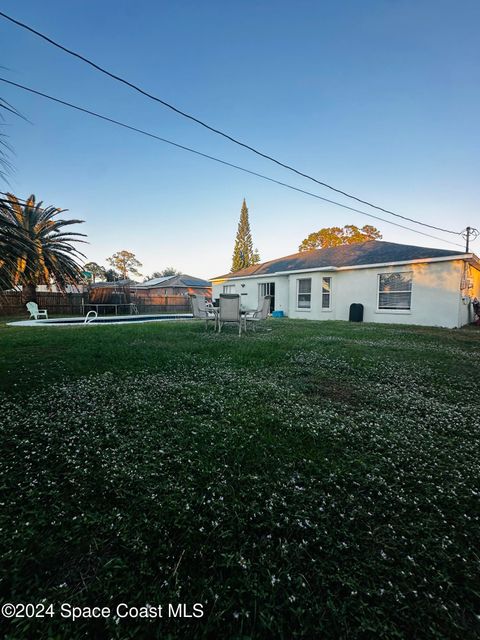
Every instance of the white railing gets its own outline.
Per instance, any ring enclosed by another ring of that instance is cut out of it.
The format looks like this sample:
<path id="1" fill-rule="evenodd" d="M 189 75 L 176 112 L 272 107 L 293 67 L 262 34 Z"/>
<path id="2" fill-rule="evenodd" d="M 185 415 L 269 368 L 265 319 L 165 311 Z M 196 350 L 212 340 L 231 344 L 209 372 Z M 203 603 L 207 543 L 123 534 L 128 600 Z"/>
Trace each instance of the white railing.
<path id="1" fill-rule="evenodd" d="M 93 310 L 92 310 L 87 313 L 87 314 L 84 321 L 84 324 L 90 323 L 95 320 L 98 316 L 97 312 Z"/>

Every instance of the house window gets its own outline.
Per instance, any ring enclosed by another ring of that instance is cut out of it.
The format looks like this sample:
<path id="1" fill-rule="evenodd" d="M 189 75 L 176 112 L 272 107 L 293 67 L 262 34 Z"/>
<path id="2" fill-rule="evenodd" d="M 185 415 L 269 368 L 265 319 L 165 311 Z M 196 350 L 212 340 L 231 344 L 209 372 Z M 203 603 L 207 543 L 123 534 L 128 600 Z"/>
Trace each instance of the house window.
<path id="1" fill-rule="evenodd" d="M 223 293 L 230 294 L 235 293 L 235 285 L 223 285 Z"/>
<path id="2" fill-rule="evenodd" d="M 412 280 L 412 272 L 398 272 L 392 273 L 379 274 L 378 307 L 379 310 L 411 310 Z"/>
<path id="3" fill-rule="evenodd" d="M 327 310 L 331 308 L 331 283 L 332 277 L 322 277 L 322 309 Z"/>
<path id="4" fill-rule="evenodd" d="M 303 279 L 297 279 L 297 309 L 311 309 L 311 278 L 307 278 Z"/>

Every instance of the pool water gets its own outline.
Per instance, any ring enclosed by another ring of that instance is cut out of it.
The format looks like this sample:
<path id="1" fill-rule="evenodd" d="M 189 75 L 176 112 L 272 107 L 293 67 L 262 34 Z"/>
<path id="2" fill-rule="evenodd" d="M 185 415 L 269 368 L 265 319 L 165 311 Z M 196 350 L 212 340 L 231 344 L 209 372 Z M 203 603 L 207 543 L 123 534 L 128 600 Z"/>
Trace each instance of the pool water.
<path id="1" fill-rule="evenodd" d="M 92 325 L 119 324 L 166 321 L 179 320 L 188 320 L 193 318 L 193 314 L 166 314 L 160 315 L 138 315 L 97 317 L 85 323 L 85 318 L 64 318 L 46 319 L 19 321 L 7 323 L 10 326 L 66 326 L 75 325 L 79 326 L 84 325 L 88 326 Z"/>

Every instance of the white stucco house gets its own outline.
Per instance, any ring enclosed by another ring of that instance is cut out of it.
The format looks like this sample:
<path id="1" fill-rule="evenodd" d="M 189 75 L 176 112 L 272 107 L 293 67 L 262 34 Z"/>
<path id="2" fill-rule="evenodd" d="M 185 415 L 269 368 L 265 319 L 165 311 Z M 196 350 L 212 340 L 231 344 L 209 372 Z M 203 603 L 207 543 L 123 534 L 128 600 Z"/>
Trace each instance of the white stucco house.
<path id="1" fill-rule="evenodd" d="M 480 260 L 475 254 L 378 241 L 368 242 L 298 253 L 260 264 L 235 272 L 212 278 L 212 292 L 214 300 L 222 293 L 239 293 L 243 308 L 256 308 L 260 296 L 272 294 L 272 310 L 283 311 L 287 317 L 320 320 L 327 319 L 348 320 L 351 303 L 363 304 L 363 320 L 367 322 L 396 323 L 450 327 L 460 327 L 474 320 L 471 301 L 475 297 L 480 298 Z"/>

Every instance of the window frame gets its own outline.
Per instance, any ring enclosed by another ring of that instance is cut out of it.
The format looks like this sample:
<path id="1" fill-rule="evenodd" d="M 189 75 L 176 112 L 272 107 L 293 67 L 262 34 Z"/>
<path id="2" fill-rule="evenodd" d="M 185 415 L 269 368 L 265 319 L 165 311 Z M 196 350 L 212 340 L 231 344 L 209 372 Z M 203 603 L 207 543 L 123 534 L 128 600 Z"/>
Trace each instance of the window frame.
<path id="1" fill-rule="evenodd" d="M 224 284 L 222 289 L 222 293 L 227 294 L 234 294 L 235 292 L 235 284 Z"/>
<path id="2" fill-rule="evenodd" d="M 377 307 L 376 312 L 379 313 L 407 314 L 411 314 L 412 310 L 413 294 L 413 270 L 406 271 L 395 271 L 379 273 L 377 275 Z M 397 291 L 386 292 L 380 290 L 381 278 L 383 276 L 394 275 L 392 274 L 410 275 L 410 290 L 406 289 Z M 380 297 L 381 293 L 399 294 L 403 295 L 407 293 L 410 294 L 409 305 L 408 307 L 393 308 L 385 307 L 380 307 Z"/>
<path id="3" fill-rule="evenodd" d="M 271 291 L 272 285 L 273 285 L 275 289 L 275 282 L 273 281 L 269 281 L 265 282 L 259 282 L 258 285 L 258 296 L 259 300 L 264 296 L 268 295 L 270 296 L 274 295 Z"/>
<path id="4" fill-rule="evenodd" d="M 296 310 L 302 312 L 310 312 L 312 308 L 312 278 L 311 277 L 307 278 L 296 278 Z M 300 293 L 300 281 L 310 281 L 310 291 L 307 293 L 304 292 Z M 299 295 L 305 296 L 309 296 L 309 307 L 303 306 L 299 306 Z"/>
<path id="5" fill-rule="evenodd" d="M 332 294 L 333 290 L 332 283 L 333 285 L 333 280 L 332 276 L 322 276 L 321 287 L 321 312 L 327 312 L 332 310 Z M 328 292 L 324 292 L 324 283 L 325 279 L 329 281 L 329 288 Z M 328 295 L 328 306 L 324 306 L 324 297 Z"/>

